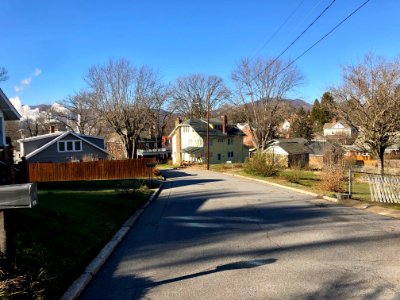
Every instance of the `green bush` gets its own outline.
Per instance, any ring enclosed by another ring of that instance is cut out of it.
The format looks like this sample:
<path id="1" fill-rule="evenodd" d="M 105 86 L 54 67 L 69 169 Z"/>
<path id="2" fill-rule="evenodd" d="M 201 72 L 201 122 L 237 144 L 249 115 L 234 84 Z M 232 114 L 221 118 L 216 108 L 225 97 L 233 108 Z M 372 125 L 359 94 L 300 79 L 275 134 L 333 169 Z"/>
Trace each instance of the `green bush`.
<path id="1" fill-rule="evenodd" d="M 297 168 L 293 168 L 295 169 L 289 170 L 291 171 L 284 174 L 284 178 L 288 181 L 292 183 L 300 183 L 301 178 L 303 177 L 303 173 L 301 169 Z"/>
<path id="2" fill-rule="evenodd" d="M 246 160 L 243 166 L 245 172 L 249 174 L 254 175 L 268 177 L 276 175 L 276 174 L 278 170 L 278 166 L 274 164 L 271 155 L 259 151 L 258 150 L 253 157 L 246 159 Z"/>

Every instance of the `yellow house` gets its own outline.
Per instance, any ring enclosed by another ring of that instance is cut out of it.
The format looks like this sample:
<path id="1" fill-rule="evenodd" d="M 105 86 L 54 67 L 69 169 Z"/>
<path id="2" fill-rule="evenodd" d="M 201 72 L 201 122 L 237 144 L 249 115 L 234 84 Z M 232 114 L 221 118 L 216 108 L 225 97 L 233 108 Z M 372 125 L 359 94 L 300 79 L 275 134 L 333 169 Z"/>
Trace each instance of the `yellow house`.
<path id="1" fill-rule="evenodd" d="M 172 141 L 172 160 L 174 164 L 181 164 L 185 162 L 205 163 L 207 150 L 206 141 L 207 121 L 202 119 L 190 119 L 182 123 L 180 119 L 177 119 L 174 129 L 169 136 Z M 245 135 L 239 128 L 234 125 L 228 124 L 226 116 L 224 116 L 220 119 L 211 119 L 209 123 L 210 164 L 214 164 L 225 163 L 229 161 L 233 163 L 238 162 L 243 162 L 249 154 L 249 148 L 243 144 L 243 138 Z"/>

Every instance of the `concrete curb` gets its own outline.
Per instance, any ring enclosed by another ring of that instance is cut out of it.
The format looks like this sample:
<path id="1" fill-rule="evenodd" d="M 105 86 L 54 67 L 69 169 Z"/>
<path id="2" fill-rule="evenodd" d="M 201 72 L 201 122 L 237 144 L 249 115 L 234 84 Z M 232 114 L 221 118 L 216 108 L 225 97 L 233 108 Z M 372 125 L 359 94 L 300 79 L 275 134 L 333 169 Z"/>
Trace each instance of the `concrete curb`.
<path id="1" fill-rule="evenodd" d="M 316 197 L 321 197 L 323 196 L 312 192 L 302 190 L 290 187 L 285 186 L 280 184 L 270 182 L 254 178 L 248 177 L 241 175 L 227 173 L 223 173 L 223 174 L 233 176 L 251 180 L 267 184 L 279 187 L 290 190 L 305 194 Z M 335 198 L 330 198 L 333 199 Z"/>
<path id="2" fill-rule="evenodd" d="M 341 200 L 327 196 L 325 196 L 311 192 L 305 191 L 300 189 L 289 187 L 279 184 L 240 175 L 227 173 L 223 173 L 223 174 L 242 178 L 259 182 L 279 187 L 301 193 L 316 197 L 317 198 L 321 198 L 325 200 L 339 204 L 344 206 L 353 208 L 366 210 L 373 213 L 393 218 L 400 219 L 400 210 L 390 209 L 392 208 L 387 208 L 375 205 L 361 201 L 350 199 L 345 200 Z"/>
<path id="3" fill-rule="evenodd" d="M 157 198 L 161 191 L 163 187 L 164 183 L 162 182 L 158 189 L 152 194 L 142 208 L 138 209 L 122 226 L 120 229 L 106 245 L 102 249 L 99 253 L 86 268 L 81 276 L 77 278 L 63 295 L 60 299 L 63 300 L 70 300 L 77 299 L 81 294 L 92 279 L 102 266 L 107 260 L 118 245 L 134 225 L 144 210 L 151 202 Z"/>

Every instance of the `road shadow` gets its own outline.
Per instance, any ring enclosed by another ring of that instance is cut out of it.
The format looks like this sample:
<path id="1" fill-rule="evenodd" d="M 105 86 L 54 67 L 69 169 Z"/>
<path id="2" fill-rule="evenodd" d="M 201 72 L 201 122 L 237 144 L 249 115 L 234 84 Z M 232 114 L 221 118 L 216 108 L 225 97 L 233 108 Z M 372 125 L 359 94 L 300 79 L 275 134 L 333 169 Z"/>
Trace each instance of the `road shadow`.
<path id="1" fill-rule="evenodd" d="M 95 277 L 96 282 L 88 287 L 81 299 L 143 299 L 157 287 L 178 282 L 184 284 L 187 280 L 207 276 L 215 273 L 249 269 L 270 264 L 277 267 L 282 261 L 280 257 L 293 252 L 300 256 L 319 251 L 324 252 L 336 247 L 340 253 L 345 250 L 349 260 L 355 254 L 347 250 L 354 246 L 360 249 L 369 249 L 370 245 L 378 243 L 384 246 L 394 245 L 399 242 L 399 233 L 395 231 L 382 231 L 379 226 L 383 224 L 393 224 L 391 219 L 381 216 L 374 216 L 374 222 L 366 226 L 364 221 L 356 221 L 357 217 L 368 218 L 368 213 L 331 204 L 327 205 L 312 204 L 313 198 L 305 195 L 295 197 L 284 190 L 276 194 L 279 199 L 272 199 L 266 184 L 264 194 L 249 189 L 244 192 L 233 191 L 228 189 L 178 189 L 181 187 L 219 182 L 225 180 L 216 178 L 201 178 L 179 171 L 178 176 L 173 176 L 176 171 L 172 171 L 165 185 L 165 190 L 148 208 L 111 257 Z M 299 296 L 303 299 L 335 299 L 329 294 L 342 296 L 365 288 L 365 282 L 359 273 L 351 273 L 350 269 L 345 275 L 352 279 L 350 285 L 345 282 L 346 278 L 335 277 L 324 283 L 325 288 L 317 291 Z M 322 230 L 322 237 L 318 240 L 309 239 L 289 242 L 285 244 L 277 242 L 282 235 L 293 230 L 308 237 L 318 230 Z M 170 273 L 171 268 L 190 265 L 194 263 L 216 267 L 180 276 L 161 275 Z M 255 243 L 262 241 L 255 248 L 250 245 L 230 246 L 230 241 L 240 236 L 245 237 L 256 234 Z M 368 289 L 368 295 L 380 297 L 390 284 L 384 285 L 378 283 Z M 227 242 L 226 247 L 218 251 L 206 251 L 207 247 L 211 248 L 214 244 Z M 323 236 L 323 230 L 332 229 L 343 235 Z M 222 260 L 235 262 L 216 266 L 216 261 Z M 218 202 L 229 197 L 229 203 L 219 206 Z M 238 257 L 247 257 L 247 260 L 235 261 Z M 210 206 L 204 205 L 213 202 Z"/>

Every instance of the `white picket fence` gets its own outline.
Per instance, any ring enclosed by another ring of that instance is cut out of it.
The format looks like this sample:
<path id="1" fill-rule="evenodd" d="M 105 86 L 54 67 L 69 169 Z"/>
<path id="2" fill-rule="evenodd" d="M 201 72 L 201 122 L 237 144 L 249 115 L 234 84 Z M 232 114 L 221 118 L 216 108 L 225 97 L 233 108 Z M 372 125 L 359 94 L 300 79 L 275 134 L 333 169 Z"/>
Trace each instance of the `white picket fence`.
<path id="1" fill-rule="evenodd" d="M 375 175 L 369 175 L 367 176 L 371 194 L 371 200 L 376 202 L 391 203 L 400 203 L 400 178 L 398 177 L 387 176 Z"/>

